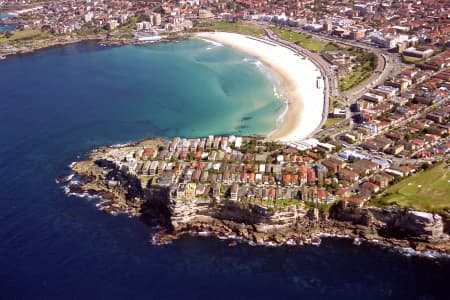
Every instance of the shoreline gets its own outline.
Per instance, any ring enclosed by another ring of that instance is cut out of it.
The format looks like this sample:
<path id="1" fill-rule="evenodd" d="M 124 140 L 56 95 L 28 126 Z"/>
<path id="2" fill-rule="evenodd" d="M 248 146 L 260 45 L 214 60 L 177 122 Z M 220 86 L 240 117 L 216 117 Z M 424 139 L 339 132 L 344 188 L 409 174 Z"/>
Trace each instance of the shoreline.
<path id="1" fill-rule="evenodd" d="M 72 38 L 63 40 L 59 40 L 47 42 L 44 44 L 42 44 L 25 46 L 18 48 L 14 46 L 11 47 L 15 49 L 7 50 L 0 50 L 0 55 L 7 57 L 10 56 L 18 56 L 22 55 L 31 54 L 39 51 L 53 48 L 66 46 L 68 45 L 86 42 L 92 41 L 96 41 L 99 43 L 104 41 L 105 36 L 101 35 L 91 35 L 89 36 Z"/>
<path id="2" fill-rule="evenodd" d="M 241 51 L 255 57 L 259 60 L 266 66 L 279 78 L 283 96 L 287 100 L 285 103 L 287 107 L 277 119 L 277 127 L 266 137 L 270 140 L 275 140 L 283 142 L 291 142 L 307 138 L 315 131 L 320 124 L 322 120 L 324 101 L 323 77 L 320 71 L 312 61 L 295 54 L 292 50 L 269 41 L 246 36 L 234 33 L 218 32 L 204 32 L 195 34 L 192 36 L 202 39 L 210 40 L 221 43 Z M 321 85 L 319 89 L 317 86 L 317 78 L 320 77 Z"/>
<path id="3" fill-rule="evenodd" d="M 267 234 L 266 239 L 259 241 L 247 237 L 247 238 L 235 231 L 225 232 L 216 228 L 208 228 L 207 224 L 203 223 L 197 227 L 176 231 L 168 231 L 168 228 L 162 227 L 158 225 L 154 227 L 150 226 L 151 230 L 149 242 L 152 246 L 164 246 L 170 244 L 187 236 L 193 237 L 212 238 L 229 242 L 227 247 L 234 247 L 244 245 L 248 245 L 254 247 L 267 247 L 271 248 L 286 247 L 303 247 L 310 246 L 321 247 L 324 240 L 347 240 L 352 242 L 353 246 L 358 247 L 362 245 L 380 248 L 407 257 L 419 257 L 434 260 L 450 259 L 450 253 L 435 248 L 419 247 L 414 248 L 407 240 L 402 240 L 379 237 L 366 238 L 349 230 L 336 231 L 336 227 L 329 230 L 322 228 L 325 231 L 313 232 L 309 235 L 299 238 L 291 237 L 281 241 L 277 241 L 274 235 Z M 128 210 L 111 209 L 114 200 L 108 199 L 103 197 L 102 193 L 97 194 L 94 190 L 79 192 L 75 192 L 70 190 L 72 183 L 79 184 L 78 179 L 72 180 L 75 173 L 71 173 L 68 177 L 71 178 L 61 186 L 66 195 L 85 199 L 88 201 L 94 201 L 96 210 L 112 216 L 126 215 L 129 218 L 138 218 L 143 217 L 141 213 L 134 214 Z"/>
<path id="4" fill-rule="evenodd" d="M 286 216 L 294 211 L 292 206 L 269 214 L 262 214 L 256 205 L 244 206 L 245 210 L 242 210 L 241 204 L 231 201 L 217 201 L 211 209 L 209 200 L 194 197 L 188 201 L 178 199 L 170 195 L 168 189 L 157 187 L 149 188 L 143 199 L 127 199 L 126 194 L 131 190 L 136 191 L 137 186 L 120 185 L 120 188 L 109 188 L 104 175 L 99 175 L 106 169 L 94 166 L 96 160 L 103 156 L 102 149 L 114 149 L 101 147 L 90 154 L 87 160 L 72 163 L 69 167 L 72 171 L 69 175 L 57 181 L 67 195 L 94 200 L 96 209 L 112 215 L 125 215 L 131 218 L 137 217 L 147 219 L 158 220 L 158 231 L 153 231 L 149 238 L 152 245 L 164 245 L 177 240 L 186 235 L 217 238 L 230 241 L 229 246 L 235 246 L 241 243 L 253 246 L 264 246 L 268 247 L 312 245 L 319 246 L 323 238 L 350 239 L 356 247 L 363 244 L 389 249 L 406 256 L 420 256 L 433 259 L 450 258 L 448 242 L 444 241 L 433 241 L 432 237 L 409 235 L 401 237 L 390 231 L 386 214 L 393 214 L 393 218 L 402 219 L 405 214 L 415 214 L 411 209 L 382 209 L 369 207 L 352 210 L 336 207 L 334 214 L 327 217 L 321 213 L 314 217 L 303 205 L 296 207 L 294 215 Z M 366 224 L 346 220 L 350 216 L 361 214 L 370 214 L 373 219 Z M 121 173 L 132 179 L 133 175 L 125 173 L 110 165 L 107 169 Z M 141 141 L 141 143 L 158 143 L 158 141 Z M 337 218 L 336 213 L 343 216 Z M 416 224 L 413 222 L 404 226 Z M 385 235 L 378 232 L 385 232 Z"/>
<path id="5" fill-rule="evenodd" d="M 234 33 L 220 32 L 201 32 L 193 34 L 190 33 L 162 39 L 161 42 L 169 41 L 192 37 L 213 42 L 224 44 L 256 58 L 262 62 L 276 80 L 271 80 L 284 107 L 281 113 L 277 116 L 275 128 L 267 134 L 266 139 L 284 142 L 291 142 L 306 139 L 316 132 L 322 121 L 324 104 L 324 92 L 323 77 L 319 68 L 308 58 L 298 55 L 290 49 L 270 41 Z M 68 45 L 91 40 L 96 40 L 99 44 L 112 45 L 120 45 L 135 44 L 130 40 L 106 40 L 105 36 L 95 35 L 93 36 L 80 37 L 31 46 L 25 48 L 17 48 L 13 51 L 7 52 L 0 51 L 0 55 L 6 56 L 21 55 L 31 53 L 49 48 Z M 319 77 L 320 87 L 316 86 Z"/>
<path id="6" fill-rule="evenodd" d="M 94 34 L 92 35 L 71 37 L 64 40 L 45 41 L 45 43 L 30 45 L 23 46 L 19 48 L 12 46 L 11 47 L 15 49 L 7 50 L 2 50 L 0 47 L 0 55 L 7 57 L 10 56 L 17 56 L 34 53 L 42 50 L 74 44 L 92 41 L 97 41 L 98 44 L 104 46 L 119 46 L 134 45 L 149 44 L 163 42 L 170 42 L 184 39 L 189 37 L 189 35 L 185 34 L 174 36 L 161 36 L 161 40 L 154 42 L 140 42 L 132 38 L 120 38 L 112 39 L 108 38 L 106 34 Z"/>
<path id="7" fill-rule="evenodd" d="M 300 200 L 276 207 L 269 204 L 249 199 L 243 201 L 227 198 L 225 190 L 214 197 L 214 192 L 207 194 L 180 194 L 178 189 L 174 190 L 171 183 L 156 183 L 152 178 L 152 184 L 148 185 L 148 176 L 135 169 L 129 170 L 122 162 L 121 157 L 139 151 L 144 148 L 158 148 L 162 145 L 168 145 L 169 141 L 162 139 L 149 139 L 133 143 L 92 149 L 88 157 L 70 164 L 70 174 L 57 180 L 67 195 L 96 200 L 95 207 L 106 213 L 114 215 L 123 214 L 131 218 L 136 217 L 157 222 L 160 229 L 152 239 L 153 243 L 159 245 L 169 243 L 187 234 L 203 236 L 214 236 L 220 239 L 230 239 L 232 246 L 241 241 L 254 245 L 269 246 L 319 244 L 321 238 L 333 237 L 353 239 L 354 244 L 368 243 L 396 250 L 406 255 L 420 255 L 437 258 L 450 256 L 450 244 L 446 229 L 450 221 L 450 215 L 441 214 L 399 207 L 381 208 L 372 206 L 362 207 L 349 207 L 339 200 L 327 209 L 312 207 Z M 159 160 L 150 160 L 146 159 L 137 161 L 148 165 Z M 157 179 L 159 175 L 150 175 Z"/>
<path id="8" fill-rule="evenodd" d="M 364 245 L 377 247 L 388 250 L 407 257 L 413 256 L 431 259 L 450 259 L 450 254 L 446 248 L 435 247 L 431 244 L 426 242 L 414 242 L 408 239 L 398 239 L 394 237 L 384 237 L 379 235 L 365 236 L 355 226 L 343 221 L 320 226 L 319 230 L 310 230 L 299 235 L 292 228 L 289 234 L 283 231 L 289 231 L 289 226 L 284 225 L 277 229 L 283 232 L 281 239 L 275 231 L 263 232 L 241 229 L 249 225 L 232 221 L 228 221 L 225 225 L 219 220 L 201 217 L 198 220 L 190 218 L 187 224 L 180 224 L 181 228 L 171 228 L 174 224 L 172 219 L 165 225 L 158 225 L 152 228 L 149 242 L 154 246 L 163 246 L 174 242 L 186 236 L 214 238 L 229 241 L 228 246 L 233 247 L 244 244 L 259 247 L 288 247 L 321 246 L 324 239 L 337 240 L 350 240 L 355 247 Z M 145 218 L 145 213 L 137 212 L 136 207 L 126 205 L 120 208 L 116 204 L 118 200 L 111 197 L 112 193 L 105 191 L 93 189 L 85 190 L 82 187 L 84 183 L 82 178 L 74 178 L 75 175 L 80 176 L 76 171 L 67 176 L 67 181 L 59 182 L 66 195 L 85 199 L 89 201 L 94 201 L 97 210 L 113 216 L 125 215 L 129 218 Z M 177 202 L 177 199 L 169 198 L 170 202 Z M 255 226 L 265 226 L 260 223 Z M 202 201 L 201 198 L 193 201 Z M 220 225 L 215 223 L 219 221 Z"/>

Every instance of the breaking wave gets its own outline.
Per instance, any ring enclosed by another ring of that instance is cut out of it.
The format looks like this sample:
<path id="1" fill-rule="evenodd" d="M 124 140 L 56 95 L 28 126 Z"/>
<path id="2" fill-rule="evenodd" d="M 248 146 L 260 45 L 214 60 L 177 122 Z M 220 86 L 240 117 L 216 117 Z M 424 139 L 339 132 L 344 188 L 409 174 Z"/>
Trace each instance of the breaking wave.
<path id="1" fill-rule="evenodd" d="M 217 47 L 220 47 L 224 46 L 224 45 L 218 42 L 203 38 L 199 38 L 199 39 L 211 44 Z M 213 48 L 214 47 L 208 47 L 207 50 L 209 50 Z"/>

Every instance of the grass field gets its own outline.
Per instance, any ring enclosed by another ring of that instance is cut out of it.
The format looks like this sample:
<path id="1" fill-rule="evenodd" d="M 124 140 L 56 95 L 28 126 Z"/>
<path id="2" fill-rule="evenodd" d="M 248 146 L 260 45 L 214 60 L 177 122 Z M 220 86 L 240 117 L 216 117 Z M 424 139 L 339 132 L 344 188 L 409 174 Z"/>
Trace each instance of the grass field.
<path id="1" fill-rule="evenodd" d="M 238 22 L 223 22 L 219 21 L 217 22 L 200 22 L 194 25 L 193 31 L 216 31 L 231 32 L 243 34 L 253 36 L 263 36 L 265 31 L 256 25 L 250 23 Z"/>
<path id="2" fill-rule="evenodd" d="M 335 129 L 332 129 L 332 131 L 327 133 L 331 136 L 336 135 L 342 133 L 350 129 L 350 126 L 347 121 L 346 125 L 343 126 Z"/>
<path id="3" fill-rule="evenodd" d="M 343 118 L 327 118 L 327 120 L 325 124 L 323 125 L 323 129 L 327 129 L 334 126 L 335 125 L 340 122 L 344 120 Z"/>
<path id="4" fill-rule="evenodd" d="M 354 55 L 359 63 L 351 72 L 344 77 L 339 79 L 339 89 L 342 91 L 346 91 L 351 89 L 357 86 L 366 80 L 370 77 L 377 66 L 377 59 L 376 55 L 370 52 L 357 50 L 348 49 L 344 51 L 347 51 L 350 55 Z"/>
<path id="5" fill-rule="evenodd" d="M 74 33 L 78 35 L 79 36 L 85 36 L 97 34 L 106 34 L 108 31 L 102 28 L 98 27 L 88 27 L 86 26 L 81 29 L 75 31 Z M 120 32 L 119 30 L 118 32 Z"/>
<path id="6" fill-rule="evenodd" d="M 450 208 L 450 168 L 448 168 L 446 163 L 440 163 L 425 171 L 422 171 L 403 180 L 385 190 L 381 198 L 376 198 L 370 201 L 372 204 L 381 206 L 396 205 L 420 210 L 433 211 L 440 211 Z"/>
<path id="7" fill-rule="evenodd" d="M 331 97 L 330 100 L 329 107 L 329 111 L 333 111 L 335 107 L 336 108 L 343 108 L 346 104 L 346 100 L 344 98 L 340 97 Z"/>
<path id="8" fill-rule="evenodd" d="M 359 64 L 348 74 L 344 77 L 339 79 L 339 87 L 341 91 L 347 91 L 367 80 L 371 76 L 377 65 L 377 57 L 373 53 L 353 48 L 344 48 L 334 44 L 318 40 L 309 35 L 303 33 L 299 33 L 276 27 L 271 27 L 272 30 L 279 38 L 296 44 L 303 48 L 307 49 L 313 52 L 320 52 L 338 50 L 340 49 L 345 51 L 351 55 L 355 56 Z"/>
<path id="9" fill-rule="evenodd" d="M 41 39 L 49 37 L 49 34 L 40 30 L 30 29 L 26 29 L 22 31 L 18 30 L 14 31 L 10 31 L 12 35 L 8 38 L 6 37 L 6 33 L 0 34 L 0 44 L 7 44 L 16 42 L 20 41 L 24 41 L 36 39 Z"/>
<path id="10" fill-rule="evenodd" d="M 323 47 L 322 51 L 332 51 L 341 49 L 342 48 L 332 43 L 328 43 Z"/>
<path id="11" fill-rule="evenodd" d="M 353 71 L 346 75 L 345 77 L 339 78 L 339 88 L 341 91 L 345 91 L 349 90 L 363 82 L 368 79 L 371 75 L 371 71 L 365 69 L 363 65 L 361 65 L 356 67 Z"/>
<path id="12" fill-rule="evenodd" d="M 336 50 L 341 48 L 331 43 L 320 41 L 306 34 L 294 32 L 289 30 L 283 29 L 276 27 L 272 27 L 271 29 L 278 37 L 282 39 L 296 44 L 303 48 L 307 49 L 313 52 L 318 52 Z"/>

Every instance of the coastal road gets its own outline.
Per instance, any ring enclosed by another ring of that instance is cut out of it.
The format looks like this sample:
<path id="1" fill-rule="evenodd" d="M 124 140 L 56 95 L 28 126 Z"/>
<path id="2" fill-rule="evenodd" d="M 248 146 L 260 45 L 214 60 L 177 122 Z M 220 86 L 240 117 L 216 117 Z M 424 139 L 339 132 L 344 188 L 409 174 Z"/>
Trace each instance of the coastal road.
<path id="1" fill-rule="evenodd" d="M 403 66 L 398 55 L 390 53 L 383 49 L 376 48 L 371 45 L 359 42 L 341 39 L 336 37 L 331 37 L 324 35 L 320 35 L 305 31 L 300 28 L 288 28 L 291 30 L 298 32 L 310 34 L 315 38 L 319 40 L 365 49 L 374 53 L 377 55 L 377 66 L 372 75 L 365 81 L 356 87 L 346 92 L 340 92 L 339 89 L 337 77 L 334 70 L 331 68 L 331 64 L 324 60 L 320 54 L 311 52 L 294 44 L 281 39 L 273 33 L 267 25 L 263 25 L 266 34 L 269 39 L 292 50 L 297 53 L 306 57 L 312 61 L 320 70 L 324 78 L 324 110 L 321 125 L 309 136 L 312 136 L 321 130 L 327 119 L 330 98 L 341 96 L 346 98 L 347 102 L 347 110 L 346 119 L 351 120 L 352 115 L 349 108 L 350 104 L 354 103 L 366 92 L 377 85 L 381 84 L 388 78 L 396 75 L 400 73 Z"/>
<path id="2" fill-rule="evenodd" d="M 341 96 L 346 97 L 349 103 L 353 103 L 371 88 L 381 84 L 389 77 L 393 77 L 399 74 L 403 68 L 403 65 L 398 55 L 391 53 L 386 50 L 367 43 L 335 37 L 331 37 L 325 34 L 314 33 L 303 29 L 299 27 L 287 28 L 293 31 L 313 36 L 314 38 L 325 42 L 329 42 L 364 49 L 372 52 L 377 55 L 377 66 L 370 78 L 352 89 L 341 93 Z"/>
<path id="3" fill-rule="evenodd" d="M 352 40 L 348 40 L 337 37 L 330 37 L 324 33 L 320 34 L 307 31 L 297 27 L 290 30 L 313 36 L 316 39 L 326 42 L 329 42 L 362 49 L 373 52 L 377 57 L 377 66 L 369 78 L 357 86 L 347 91 L 340 93 L 340 96 L 344 97 L 347 103 L 346 112 L 346 119 L 349 120 L 350 128 L 353 128 L 353 121 L 352 117 L 353 115 L 350 110 L 350 105 L 353 104 L 372 88 L 378 85 L 383 84 L 386 79 L 397 76 L 405 66 L 402 62 L 399 55 L 391 53 L 384 49 L 371 44 Z M 322 130 L 320 136 L 323 136 L 329 133 L 327 130 Z M 331 137 L 334 139 L 335 134 Z"/>

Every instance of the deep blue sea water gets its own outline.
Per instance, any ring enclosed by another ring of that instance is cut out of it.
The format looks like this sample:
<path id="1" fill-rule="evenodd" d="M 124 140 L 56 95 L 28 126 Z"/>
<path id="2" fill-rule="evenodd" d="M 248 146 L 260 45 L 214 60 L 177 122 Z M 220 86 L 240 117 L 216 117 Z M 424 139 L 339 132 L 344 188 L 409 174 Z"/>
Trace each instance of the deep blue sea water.
<path id="1" fill-rule="evenodd" d="M 270 81 L 250 59 L 226 47 L 218 47 L 199 41 L 189 41 L 140 47 L 100 48 L 92 42 L 51 49 L 25 56 L 9 57 L 0 64 L 0 299 L 272 299 L 276 298 L 357 299 L 445 299 L 448 295 L 450 261 L 403 256 L 378 247 L 354 246 L 346 240 L 325 240 L 321 246 L 268 248 L 247 246 L 227 247 L 227 242 L 209 238 L 185 238 L 170 245 L 156 247 L 149 244 L 149 228 L 138 219 L 130 219 L 124 216 L 113 217 L 96 210 L 95 202 L 65 195 L 54 179 L 68 173 L 67 165 L 95 147 L 153 136 L 194 135 L 241 132 L 264 134 L 272 129 L 283 105 L 274 98 Z"/>

